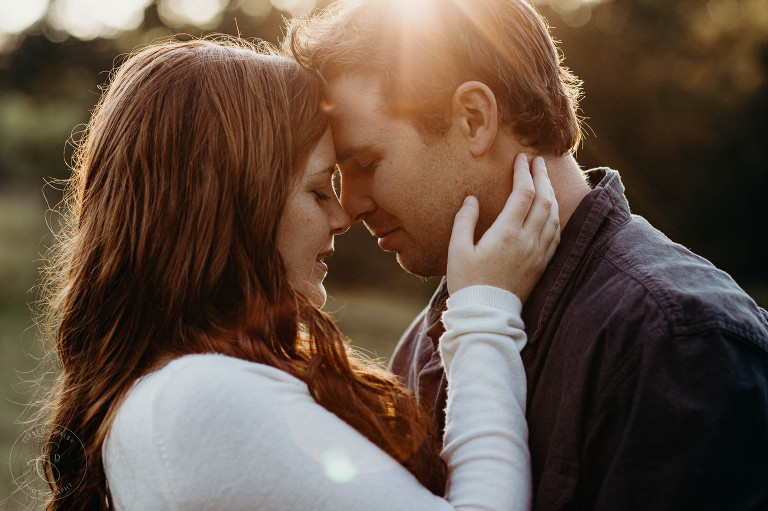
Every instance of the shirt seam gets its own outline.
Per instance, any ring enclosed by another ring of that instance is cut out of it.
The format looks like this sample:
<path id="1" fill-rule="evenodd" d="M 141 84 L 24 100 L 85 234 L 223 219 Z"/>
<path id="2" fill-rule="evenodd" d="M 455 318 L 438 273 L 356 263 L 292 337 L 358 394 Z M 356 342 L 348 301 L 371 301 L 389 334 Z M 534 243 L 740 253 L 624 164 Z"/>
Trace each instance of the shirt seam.
<path id="1" fill-rule="evenodd" d="M 596 390 L 595 403 L 597 408 L 601 408 L 600 404 L 606 401 L 614 394 L 614 390 L 617 394 L 620 386 L 615 385 L 615 382 L 620 381 L 637 370 L 638 364 L 641 359 L 641 354 L 645 346 L 645 343 L 637 343 L 625 356 L 620 359 L 619 364 L 608 376 L 604 384 Z"/>
<path id="2" fill-rule="evenodd" d="M 599 257 L 616 268 L 618 272 L 630 278 L 638 285 L 645 290 L 644 297 L 649 297 L 654 305 L 661 313 L 665 320 L 665 328 L 658 328 L 658 323 L 653 324 L 654 329 L 658 329 L 661 335 L 669 335 L 674 334 L 674 329 L 672 325 L 674 322 L 665 306 L 666 304 L 671 310 L 677 306 L 673 302 L 665 297 L 659 296 L 652 288 L 648 286 L 646 280 L 639 278 L 643 275 L 631 269 L 623 267 L 619 262 L 626 262 L 619 259 L 619 261 L 613 259 L 607 252 L 602 250 L 598 247 L 595 247 L 595 256 Z"/>
<path id="3" fill-rule="evenodd" d="M 645 290 L 665 319 L 667 335 L 674 336 L 694 335 L 698 333 L 712 329 L 720 329 L 742 337 L 747 341 L 768 352 L 768 344 L 755 336 L 755 333 L 736 322 L 732 321 L 726 316 L 721 314 L 715 317 L 698 320 L 688 321 L 681 320 L 682 308 L 676 300 L 663 290 L 663 286 L 656 281 L 652 276 L 639 271 L 609 246 L 595 248 L 595 254 L 612 265 L 621 273 L 628 276 Z"/>

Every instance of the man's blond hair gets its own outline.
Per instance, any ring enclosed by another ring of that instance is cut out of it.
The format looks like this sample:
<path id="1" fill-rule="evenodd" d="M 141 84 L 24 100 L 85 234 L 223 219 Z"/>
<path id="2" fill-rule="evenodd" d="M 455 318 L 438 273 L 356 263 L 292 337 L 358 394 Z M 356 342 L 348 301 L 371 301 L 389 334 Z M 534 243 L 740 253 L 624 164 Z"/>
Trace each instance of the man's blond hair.
<path id="1" fill-rule="evenodd" d="M 386 104 L 395 112 L 406 115 L 425 133 L 444 133 L 450 126 L 451 98 L 456 87 L 465 81 L 476 80 L 487 84 L 496 96 L 502 123 L 511 126 L 521 141 L 541 154 L 560 155 L 576 150 L 581 138 L 581 126 L 577 112 L 581 82 L 565 67 L 545 20 L 534 7 L 524 0 L 344 0 L 311 17 L 293 19 L 289 24 L 284 47 L 301 64 L 311 69 L 323 80 L 331 80 L 337 76 L 357 74 L 372 74 L 380 79 Z"/>

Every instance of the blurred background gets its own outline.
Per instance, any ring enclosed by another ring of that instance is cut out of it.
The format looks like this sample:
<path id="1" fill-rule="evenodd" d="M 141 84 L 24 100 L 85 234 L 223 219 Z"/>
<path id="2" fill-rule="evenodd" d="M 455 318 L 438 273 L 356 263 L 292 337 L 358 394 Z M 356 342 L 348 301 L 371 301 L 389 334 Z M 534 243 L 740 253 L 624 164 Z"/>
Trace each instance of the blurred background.
<path id="1" fill-rule="evenodd" d="M 761 0 L 543 0 L 536 3 L 549 20 L 569 66 L 585 83 L 586 96 L 581 106 L 590 130 L 577 158 L 585 168 L 606 164 L 620 171 L 634 212 L 646 217 L 671 238 L 701 254 L 732 275 L 762 306 L 768 305 L 768 225 L 768 2 Z M 31 399 L 33 369 L 42 350 L 33 317 L 38 271 L 51 236 L 47 224 L 55 224 L 55 217 L 45 212 L 60 200 L 60 187 L 45 183 L 68 177 L 69 137 L 83 127 L 115 62 L 143 44 L 181 32 L 197 36 L 217 32 L 277 42 L 282 34 L 283 18 L 329 3 L 303 0 L 0 0 L 0 467 L 9 467 L 14 442 L 24 429 L 17 421 Z M 380 252 L 366 230 L 359 225 L 337 240 L 337 254 L 330 262 L 328 307 L 354 344 L 386 360 L 400 334 L 427 301 L 438 281 L 418 279 L 401 271 L 391 255 Z M 13 496 L 12 470 L 0 468 L 0 509 L 27 509 L 32 501 L 21 492 Z"/>

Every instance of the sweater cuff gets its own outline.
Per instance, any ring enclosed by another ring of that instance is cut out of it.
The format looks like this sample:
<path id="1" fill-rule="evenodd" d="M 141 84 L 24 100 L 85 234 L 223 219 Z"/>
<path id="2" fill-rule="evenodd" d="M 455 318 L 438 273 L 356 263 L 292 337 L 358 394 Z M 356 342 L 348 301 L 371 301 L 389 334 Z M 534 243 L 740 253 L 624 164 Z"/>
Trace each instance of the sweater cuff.
<path id="1" fill-rule="evenodd" d="M 484 305 L 511 312 L 520 316 L 522 309 L 522 304 L 519 298 L 509 291 L 496 287 L 485 285 L 476 285 L 463 288 L 453 293 L 447 301 L 448 308 L 454 308 L 469 305 Z"/>

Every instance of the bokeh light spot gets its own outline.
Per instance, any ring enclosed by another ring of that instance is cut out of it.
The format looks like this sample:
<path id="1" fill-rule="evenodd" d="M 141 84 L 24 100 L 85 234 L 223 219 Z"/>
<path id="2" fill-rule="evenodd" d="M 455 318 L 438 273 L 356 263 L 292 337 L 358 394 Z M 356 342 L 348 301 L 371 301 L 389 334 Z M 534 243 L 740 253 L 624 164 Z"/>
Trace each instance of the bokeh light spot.
<path id="1" fill-rule="evenodd" d="M 87 40 L 94 39 L 98 37 L 114 37 L 122 31 L 132 30 L 138 27 L 143 20 L 145 8 L 152 0 L 54 0 L 47 17 L 54 28 L 62 30 L 80 39 Z"/>
<path id="2" fill-rule="evenodd" d="M 22 31 L 40 19 L 44 14 L 48 6 L 48 0 L 2 0 L 0 3 L 0 33 L 17 33 Z"/>
<path id="3" fill-rule="evenodd" d="M 314 6 L 314 0 L 269 0 L 272 5 L 276 8 L 289 13 L 292 15 L 300 15 L 304 13 Z"/>
<path id="4" fill-rule="evenodd" d="M 707 4 L 707 10 L 712 20 L 718 23 L 728 23 L 732 21 L 737 17 L 739 8 L 738 3 L 734 0 L 709 0 Z"/>
<path id="5" fill-rule="evenodd" d="M 549 3 L 554 10 L 561 14 L 565 14 L 570 13 L 576 11 L 580 8 L 582 4 L 581 0 L 550 0 Z"/>
<path id="6" fill-rule="evenodd" d="M 563 20 L 570 26 L 576 28 L 586 25 L 590 20 L 592 16 L 592 9 L 590 5 L 586 4 L 582 4 L 577 9 L 562 14 Z"/>
<path id="7" fill-rule="evenodd" d="M 163 22 L 172 27 L 193 26 L 201 28 L 212 28 L 217 25 L 220 21 L 222 13 L 228 4 L 227 0 L 162 0 L 158 5 L 158 12 Z"/>

